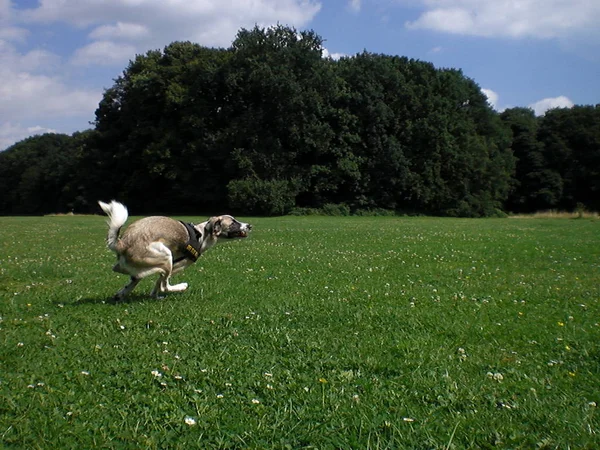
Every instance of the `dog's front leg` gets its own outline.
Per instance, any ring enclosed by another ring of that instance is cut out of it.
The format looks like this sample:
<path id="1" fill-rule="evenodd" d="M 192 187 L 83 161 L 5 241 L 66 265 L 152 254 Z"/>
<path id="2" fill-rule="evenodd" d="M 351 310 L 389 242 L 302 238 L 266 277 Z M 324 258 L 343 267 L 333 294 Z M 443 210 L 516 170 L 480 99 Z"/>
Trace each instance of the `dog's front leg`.
<path id="1" fill-rule="evenodd" d="M 164 280 L 165 280 L 165 277 L 162 273 L 158 278 L 156 283 L 152 291 L 151 292 L 150 296 L 154 298 L 161 298 L 160 294 L 166 292 Z"/>
<path id="2" fill-rule="evenodd" d="M 167 284 L 166 286 L 167 292 L 180 292 L 186 290 L 188 286 L 188 284 L 184 282 L 185 283 L 181 283 L 173 285 L 169 285 L 167 279 Z"/>
<path id="3" fill-rule="evenodd" d="M 137 285 L 141 280 L 141 278 L 134 277 L 130 277 L 130 282 L 126 285 L 113 296 L 113 300 L 118 301 L 119 301 L 126 297 Z"/>

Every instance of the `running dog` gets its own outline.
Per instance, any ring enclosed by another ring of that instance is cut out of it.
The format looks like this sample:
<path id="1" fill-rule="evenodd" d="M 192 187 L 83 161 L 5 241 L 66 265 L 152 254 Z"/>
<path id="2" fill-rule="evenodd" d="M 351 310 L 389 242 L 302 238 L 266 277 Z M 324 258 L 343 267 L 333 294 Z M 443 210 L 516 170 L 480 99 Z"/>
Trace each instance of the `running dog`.
<path id="1" fill-rule="evenodd" d="M 109 203 L 98 202 L 103 211 L 108 215 L 108 226 L 107 247 L 117 254 L 117 263 L 113 266 L 113 271 L 131 276 L 130 281 L 114 295 L 113 300 L 122 300 L 132 291 L 143 278 L 155 274 L 160 275 L 150 296 L 157 298 L 163 293 L 184 291 L 188 287 L 188 283 L 168 284 L 171 276 L 191 265 L 206 251 L 222 239 L 246 238 L 252 228 L 250 224 L 240 222 L 230 215 L 216 216 L 196 225 L 161 216 L 152 216 L 137 220 L 127 227 L 123 235 L 119 237 L 120 231 L 128 218 L 128 209 L 122 204 L 114 200 Z"/>

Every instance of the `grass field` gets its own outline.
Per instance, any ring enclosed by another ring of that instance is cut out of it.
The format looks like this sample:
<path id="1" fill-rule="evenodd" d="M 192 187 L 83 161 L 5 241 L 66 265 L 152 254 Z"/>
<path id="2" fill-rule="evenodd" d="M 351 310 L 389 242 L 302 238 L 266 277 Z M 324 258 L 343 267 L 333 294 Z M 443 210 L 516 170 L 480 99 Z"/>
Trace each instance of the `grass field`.
<path id="1" fill-rule="evenodd" d="M 358 448 L 462 449 L 467 448 L 600 448 L 600 246 L 598 219 L 483 219 L 286 217 L 250 219 L 255 229 L 250 239 L 220 244 L 173 281 L 188 281 L 190 289 L 158 301 L 147 297 L 155 281 L 145 280 L 126 302 L 115 304 L 108 300 L 128 279 L 110 271 L 115 256 L 104 247 L 106 228 L 103 217 L 0 217 L 0 446 L 20 448 Z"/>

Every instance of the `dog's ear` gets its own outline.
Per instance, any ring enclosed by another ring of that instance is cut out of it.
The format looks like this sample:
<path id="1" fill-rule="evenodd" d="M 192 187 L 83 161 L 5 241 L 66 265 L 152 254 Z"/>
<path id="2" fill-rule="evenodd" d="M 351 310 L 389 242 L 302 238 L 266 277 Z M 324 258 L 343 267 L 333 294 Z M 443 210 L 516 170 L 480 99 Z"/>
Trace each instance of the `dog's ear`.
<path id="1" fill-rule="evenodd" d="M 222 229 L 221 224 L 221 220 L 215 217 L 214 217 L 210 219 L 209 220 L 205 228 L 206 232 L 210 235 L 214 237 L 218 237 L 221 233 Z"/>
<path id="2" fill-rule="evenodd" d="M 219 219 L 217 219 L 213 225 L 212 234 L 214 237 L 218 237 L 221 233 L 222 229 L 221 224 L 221 220 Z"/>

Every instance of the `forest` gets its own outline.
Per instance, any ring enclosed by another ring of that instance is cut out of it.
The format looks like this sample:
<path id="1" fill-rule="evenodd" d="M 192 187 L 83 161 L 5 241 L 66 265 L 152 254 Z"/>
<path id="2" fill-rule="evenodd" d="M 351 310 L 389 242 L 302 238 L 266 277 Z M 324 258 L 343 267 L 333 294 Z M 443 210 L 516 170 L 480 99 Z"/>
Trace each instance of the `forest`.
<path id="1" fill-rule="evenodd" d="M 72 134 L 45 134 L 24 139 L 0 153 L 0 215 L 29 215 L 100 212 L 95 201 L 116 199 L 128 205 L 132 214 L 204 214 L 229 213 L 266 216 L 320 212 L 334 214 L 416 214 L 463 217 L 484 217 L 549 210 L 600 209 L 600 105 L 582 105 L 567 109 L 552 109 L 539 118 L 529 108 L 514 108 L 498 113 L 490 106 L 479 85 L 459 70 L 434 67 L 430 62 L 365 52 L 336 60 L 323 57 L 323 39 L 313 32 L 280 26 L 240 30 L 230 48 L 207 48 L 191 42 L 177 42 L 135 57 L 104 93 L 96 111 L 92 129 Z"/>

